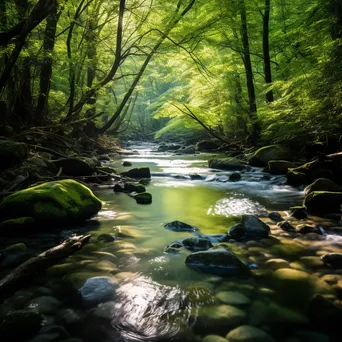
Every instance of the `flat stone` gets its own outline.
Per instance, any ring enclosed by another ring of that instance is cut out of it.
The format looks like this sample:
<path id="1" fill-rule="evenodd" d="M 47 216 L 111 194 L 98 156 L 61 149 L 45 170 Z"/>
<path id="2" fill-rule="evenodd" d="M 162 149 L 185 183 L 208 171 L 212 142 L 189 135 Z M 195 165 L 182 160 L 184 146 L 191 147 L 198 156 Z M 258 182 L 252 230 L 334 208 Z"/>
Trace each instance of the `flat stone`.
<path id="1" fill-rule="evenodd" d="M 249 298 L 243 294 L 239 292 L 235 291 L 223 291 L 218 293 L 217 292 L 216 298 L 218 298 L 222 303 L 235 306 L 246 306 L 250 304 L 251 302 Z"/>
<path id="2" fill-rule="evenodd" d="M 264 331 L 255 327 L 246 325 L 243 325 L 229 332 L 226 337 L 229 341 L 230 342 L 274 342 L 274 339 Z"/>

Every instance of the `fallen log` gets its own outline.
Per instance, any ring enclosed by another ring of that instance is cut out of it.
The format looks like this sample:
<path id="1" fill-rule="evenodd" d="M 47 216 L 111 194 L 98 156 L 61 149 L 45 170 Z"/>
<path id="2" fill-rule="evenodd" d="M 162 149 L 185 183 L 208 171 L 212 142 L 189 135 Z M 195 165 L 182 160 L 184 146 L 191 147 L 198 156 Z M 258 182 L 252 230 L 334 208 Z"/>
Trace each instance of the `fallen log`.
<path id="1" fill-rule="evenodd" d="M 21 288 L 34 277 L 38 275 L 43 271 L 53 265 L 61 259 L 68 257 L 78 251 L 89 242 L 91 235 L 79 236 L 70 237 L 59 245 L 48 250 L 35 257 L 31 258 L 17 267 L 10 273 L 2 279 L 0 281 L 0 304 L 5 299 L 12 295 L 16 291 Z"/>

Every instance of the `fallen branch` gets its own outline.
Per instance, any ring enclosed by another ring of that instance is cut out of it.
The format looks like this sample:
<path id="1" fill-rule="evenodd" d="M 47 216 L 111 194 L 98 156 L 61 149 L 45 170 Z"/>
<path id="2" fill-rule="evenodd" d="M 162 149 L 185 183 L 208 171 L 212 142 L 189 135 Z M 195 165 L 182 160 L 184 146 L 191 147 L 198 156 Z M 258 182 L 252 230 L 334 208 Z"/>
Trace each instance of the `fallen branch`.
<path id="1" fill-rule="evenodd" d="M 0 304 L 5 299 L 12 295 L 16 291 L 22 287 L 29 281 L 43 271 L 53 265 L 61 259 L 63 259 L 73 254 L 78 251 L 89 242 L 91 235 L 82 235 L 69 238 L 59 245 L 48 250 L 35 257 L 31 258 L 16 268 L 9 274 L 0 281 Z"/>

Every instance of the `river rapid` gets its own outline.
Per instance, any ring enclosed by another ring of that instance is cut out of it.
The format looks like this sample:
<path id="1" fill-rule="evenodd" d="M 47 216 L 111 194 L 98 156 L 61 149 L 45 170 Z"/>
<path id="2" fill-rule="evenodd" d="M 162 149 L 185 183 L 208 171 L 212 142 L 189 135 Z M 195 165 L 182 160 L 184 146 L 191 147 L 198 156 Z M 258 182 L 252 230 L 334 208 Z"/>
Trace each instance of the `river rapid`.
<path id="1" fill-rule="evenodd" d="M 323 225 L 327 235 L 308 234 L 299 236 L 284 231 L 268 218 L 269 211 L 278 211 L 285 220 L 290 220 L 294 226 L 303 222 L 288 217 L 287 208 L 302 203 L 303 191 L 283 184 L 286 177 L 266 175 L 259 167 L 243 172 L 241 181 L 231 182 L 226 179 L 232 172 L 208 169 L 208 161 L 213 154 L 180 155 L 157 152 L 154 144 L 134 144 L 129 147 L 131 152 L 105 164 L 121 172 L 128 169 L 122 166 L 122 160 L 131 162 L 133 167 L 149 166 L 152 176 L 151 181 L 146 187 L 153 198 L 151 205 L 140 205 L 129 195 L 115 192 L 111 189 L 99 189 L 93 192 L 105 203 L 98 215 L 81 226 L 68 228 L 62 231 L 36 234 L 21 240 L 32 250 L 42 251 L 74 233 L 88 233 L 92 235 L 90 243 L 77 253 L 49 269 L 45 275 L 39 276 L 31 287 L 18 291 L 1 306 L 1 311 L 28 309 L 45 314 L 45 328 L 30 342 L 57 341 L 71 342 L 160 341 L 237 342 L 309 342 L 340 341 L 338 334 L 330 327 L 316 326 L 309 298 L 318 293 L 338 305 L 342 305 L 335 286 L 342 286 L 341 272 L 327 268 L 319 257 L 328 252 L 342 252 L 342 240 L 336 223 L 316 218 L 308 218 L 305 222 Z M 271 237 L 257 241 L 239 242 L 230 241 L 228 245 L 241 260 L 251 267 L 251 275 L 246 277 L 224 277 L 191 269 L 185 263 L 185 259 L 191 252 L 183 249 L 177 254 L 164 253 L 166 245 L 189 236 L 224 234 L 236 221 L 236 216 L 244 214 L 256 215 L 271 226 Z M 176 232 L 164 228 L 164 224 L 177 220 L 182 221 L 198 228 L 198 232 Z M 99 282 L 85 288 L 86 281 L 93 277 L 109 277 L 113 283 Z M 191 180 L 189 174 L 200 174 L 201 179 Z M 12 238 L 6 241 L 7 245 L 19 242 Z"/>

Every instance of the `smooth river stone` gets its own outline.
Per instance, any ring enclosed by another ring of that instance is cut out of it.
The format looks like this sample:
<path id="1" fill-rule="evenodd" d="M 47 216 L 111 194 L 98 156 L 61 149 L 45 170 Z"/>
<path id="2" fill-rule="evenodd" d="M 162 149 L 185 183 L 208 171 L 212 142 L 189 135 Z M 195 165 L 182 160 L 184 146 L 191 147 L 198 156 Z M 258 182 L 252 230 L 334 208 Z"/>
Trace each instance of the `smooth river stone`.
<path id="1" fill-rule="evenodd" d="M 115 294 L 115 290 L 119 287 L 110 277 L 99 276 L 99 277 L 88 278 L 84 285 L 79 289 L 79 293 L 81 298 L 83 302 L 86 306 L 94 306 L 100 303 L 108 301 L 114 298 Z"/>
<path id="2" fill-rule="evenodd" d="M 227 305 L 219 305 L 217 306 L 211 306 L 203 307 L 199 310 L 198 319 L 196 325 L 196 329 L 207 332 L 220 332 L 235 328 L 236 327 L 243 323 L 246 317 L 246 313 L 243 311 L 233 306 Z"/>
<path id="3" fill-rule="evenodd" d="M 220 336 L 216 335 L 206 335 L 208 336 L 204 336 L 206 337 L 202 339 L 202 342 L 228 342 L 228 340 Z"/>
<path id="4" fill-rule="evenodd" d="M 61 302 L 57 299 L 51 296 L 42 296 L 33 299 L 28 303 L 28 307 L 42 314 L 55 314 L 61 306 Z"/>
<path id="5" fill-rule="evenodd" d="M 243 325 L 229 332 L 226 337 L 229 341 L 230 342 L 274 342 L 274 339 L 264 331 L 255 327 L 246 325 Z"/>
<path id="6" fill-rule="evenodd" d="M 239 292 L 233 291 L 222 291 L 224 292 L 219 292 L 216 296 L 222 303 L 230 305 L 242 306 L 246 306 L 250 304 L 251 302 L 249 298 L 243 294 Z"/>

